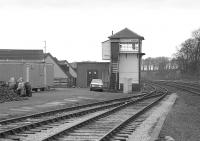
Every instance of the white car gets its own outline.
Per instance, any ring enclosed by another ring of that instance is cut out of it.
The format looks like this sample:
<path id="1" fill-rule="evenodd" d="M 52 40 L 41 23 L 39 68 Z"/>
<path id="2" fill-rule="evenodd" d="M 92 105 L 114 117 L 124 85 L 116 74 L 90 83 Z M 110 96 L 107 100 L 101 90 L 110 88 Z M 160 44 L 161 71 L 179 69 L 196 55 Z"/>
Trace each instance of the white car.
<path id="1" fill-rule="evenodd" d="M 97 90 L 102 92 L 103 90 L 103 81 L 100 79 L 92 79 L 92 80 L 90 84 L 90 91 Z"/>

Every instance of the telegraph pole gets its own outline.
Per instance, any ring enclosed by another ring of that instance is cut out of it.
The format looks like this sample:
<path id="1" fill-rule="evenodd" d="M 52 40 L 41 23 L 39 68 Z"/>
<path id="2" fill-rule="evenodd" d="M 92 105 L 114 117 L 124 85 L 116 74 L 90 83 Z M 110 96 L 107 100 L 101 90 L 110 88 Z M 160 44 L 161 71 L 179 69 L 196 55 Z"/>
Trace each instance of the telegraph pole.
<path id="1" fill-rule="evenodd" d="M 45 58 L 46 52 L 46 39 L 44 42 L 44 55 L 45 53 L 44 58 L 44 86 L 46 90 L 47 86 L 47 74 L 46 69 L 47 71 L 46 66 L 46 62 Z"/>
<path id="2" fill-rule="evenodd" d="M 46 55 L 46 39 L 44 42 L 45 45 L 44 46 L 44 52 Z"/>

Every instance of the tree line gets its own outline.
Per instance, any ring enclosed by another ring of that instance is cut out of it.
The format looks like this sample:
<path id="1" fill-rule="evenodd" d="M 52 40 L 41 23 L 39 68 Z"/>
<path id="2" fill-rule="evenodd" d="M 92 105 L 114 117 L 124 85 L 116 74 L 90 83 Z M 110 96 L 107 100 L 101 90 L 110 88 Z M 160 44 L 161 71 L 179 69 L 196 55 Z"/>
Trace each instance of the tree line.
<path id="1" fill-rule="evenodd" d="M 191 37 L 183 42 L 174 54 L 172 58 L 166 57 L 158 57 L 152 58 L 150 57 L 142 60 L 141 70 L 144 71 L 155 71 L 162 72 L 171 70 L 175 70 L 179 71 L 181 75 L 199 75 L 200 73 L 200 29 L 196 29 L 198 30 L 193 31 Z"/>
<path id="2" fill-rule="evenodd" d="M 200 69 L 200 36 L 200 29 L 197 30 L 196 30 L 192 33 L 192 37 L 186 40 L 181 44 L 181 48 L 175 54 L 175 58 L 177 61 L 178 67 L 181 72 L 181 73 L 190 74 L 198 74 Z"/>
<path id="3" fill-rule="evenodd" d="M 168 57 L 157 57 L 153 58 L 149 57 L 147 58 L 142 60 L 142 70 L 145 71 L 158 71 L 173 70 L 177 69 L 177 67 L 178 67 L 175 59 L 172 59 Z"/>

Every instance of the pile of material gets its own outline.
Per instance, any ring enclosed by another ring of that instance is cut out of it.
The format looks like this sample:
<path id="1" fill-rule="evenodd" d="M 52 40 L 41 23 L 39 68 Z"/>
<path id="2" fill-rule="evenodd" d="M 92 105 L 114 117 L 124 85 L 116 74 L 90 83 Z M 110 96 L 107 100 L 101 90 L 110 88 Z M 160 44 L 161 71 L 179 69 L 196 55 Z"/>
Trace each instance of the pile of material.
<path id="1" fill-rule="evenodd" d="M 14 91 L 9 89 L 9 88 L 4 86 L 0 86 L 0 103 L 11 101 L 17 101 L 24 100 L 28 99 L 24 97 L 21 97 L 14 92 Z"/>

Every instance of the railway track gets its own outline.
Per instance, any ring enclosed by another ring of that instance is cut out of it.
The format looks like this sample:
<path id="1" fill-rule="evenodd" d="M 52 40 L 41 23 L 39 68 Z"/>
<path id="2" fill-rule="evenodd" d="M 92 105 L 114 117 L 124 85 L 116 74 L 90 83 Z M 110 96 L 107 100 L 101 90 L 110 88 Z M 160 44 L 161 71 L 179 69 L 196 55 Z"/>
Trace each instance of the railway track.
<path id="1" fill-rule="evenodd" d="M 139 116 L 151 107 L 160 101 L 165 95 L 167 92 L 166 90 L 161 92 L 156 91 L 152 91 L 148 94 L 130 98 L 126 99 L 122 101 L 118 99 L 108 102 L 95 104 L 90 106 L 86 105 L 84 107 L 80 107 L 70 110 L 72 111 L 62 109 L 62 110 L 58 112 L 52 111 L 53 113 L 49 112 L 25 117 L 14 119 L 5 120 L 0 122 L 0 140 L 17 140 L 24 141 L 22 140 L 30 141 L 59 140 L 107 140 L 108 138 L 112 138 L 113 133 L 120 130 L 118 129 L 131 127 L 130 122 Z M 124 131 L 131 131 L 131 128 Z M 152 86 L 150 89 L 153 90 Z"/>
<path id="2" fill-rule="evenodd" d="M 193 94 L 200 95 L 200 85 L 196 83 L 179 82 L 177 81 L 155 81 L 154 83 L 160 84 L 172 87 L 182 90 L 189 92 Z"/>

